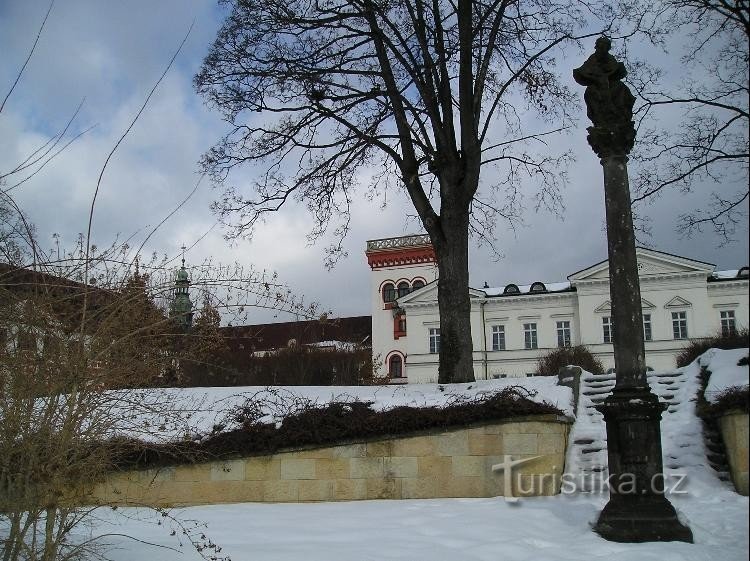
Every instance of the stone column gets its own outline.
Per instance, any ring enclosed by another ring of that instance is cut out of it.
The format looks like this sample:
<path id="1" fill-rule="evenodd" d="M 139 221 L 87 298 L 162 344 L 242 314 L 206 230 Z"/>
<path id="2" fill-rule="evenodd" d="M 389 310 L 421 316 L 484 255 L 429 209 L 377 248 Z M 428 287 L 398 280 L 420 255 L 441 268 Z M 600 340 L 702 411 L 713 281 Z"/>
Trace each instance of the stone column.
<path id="1" fill-rule="evenodd" d="M 650 390 L 646 375 L 641 302 L 627 167 L 628 155 L 634 144 L 635 134 L 632 112 L 635 99 L 629 89 L 620 81 L 627 75 L 624 65 L 609 54 L 611 43 L 607 37 L 596 40 L 596 52 L 572 73 L 576 82 L 586 87 L 585 98 L 587 113 L 594 126 L 588 128 L 588 142 L 599 157 L 604 173 L 604 182 L 616 384 L 610 396 L 597 408 L 604 416 L 607 427 L 608 458 L 610 477 L 610 499 L 600 515 L 594 530 L 607 539 L 620 542 L 671 541 L 675 540 L 692 542 L 691 530 L 680 523 L 673 507 L 664 494 L 660 422 L 662 413 L 666 408 Z"/>

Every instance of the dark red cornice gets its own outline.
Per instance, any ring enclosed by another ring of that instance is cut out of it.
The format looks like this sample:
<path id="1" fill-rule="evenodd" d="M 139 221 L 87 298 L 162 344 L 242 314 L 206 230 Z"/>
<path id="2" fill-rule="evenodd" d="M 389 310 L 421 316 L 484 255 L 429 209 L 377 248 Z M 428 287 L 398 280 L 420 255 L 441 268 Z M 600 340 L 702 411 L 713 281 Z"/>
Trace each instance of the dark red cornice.
<path id="1" fill-rule="evenodd" d="M 398 266 L 430 263 L 434 263 L 436 259 L 434 248 L 430 245 L 416 247 L 396 248 L 366 252 L 368 263 L 373 270 L 382 268 Z"/>

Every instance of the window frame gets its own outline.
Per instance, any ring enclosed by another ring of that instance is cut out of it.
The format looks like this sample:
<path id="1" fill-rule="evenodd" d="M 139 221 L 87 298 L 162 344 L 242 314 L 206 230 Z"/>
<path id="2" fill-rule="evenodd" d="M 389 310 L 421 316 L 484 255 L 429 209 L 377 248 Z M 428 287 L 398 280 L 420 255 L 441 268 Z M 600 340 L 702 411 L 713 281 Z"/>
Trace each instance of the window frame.
<path id="1" fill-rule="evenodd" d="M 643 321 L 643 330 L 644 342 L 653 340 L 653 331 L 652 318 L 650 313 L 642 315 Z"/>
<path id="2" fill-rule="evenodd" d="M 404 378 L 404 368 L 403 370 L 404 362 L 403 358 L 399 353 L 394 353 L 389 357 L 388 362 L 388 372 L 389 378 Z M 398 365 L 399 371 L 398 375 L 393 375 L 393 365 L 394 361 L 398 361 Z"/>
<path id="3" fill-rule="evenodd" d="M 567 348 L 572 346 L 572 329 L 570 320 L 560 320 L 556 322 L 557 344 L 558 348 Z"/>
<path id="4" fill-rule="evenodd" d="M 396 301 L 397 297 L 396 285 L 392 282 L 387 282 L 382 286 L 381 293 L 382 300 L 384 304 L 388 304 Z M 387 298 L 387 290 L 392 290 L 392 298 Z"/>
<path id="5" fill-rule="evenodd" d="M 737 333 L 736 324 L 736 317 L 735 310 L 720 310 L 720 322 L 721 332 L 723 336 L 727 336 L 732 335 Z"/>
<path id="6" fill-rule="evenodd" d="M 535 322 L 532 322 L 523 324 L 524 342 L 524 350 L 533 350 L 538 349 L 538 324 Z"/>
<path id="7" fill-rule="evenodd" d="M 506 342 L 505 325 L 497 324 L 499 325 L 492 325 L 491 329 L 492 351 L 502 351 L 506 350 Z"/>
<path id="8" fill-rule="evenodd" d="M 687 311 L 683 310 L 679 311 L 675 311 L 671 312 L 673 336 L 673 340 L 685 340 L 689 338 Z"/>
<path id="9" fill-rule="evenodd" d="M 614 333 L 612 318 L 611 316 L 602 316 L 602 327 L 603 343 L 608 344 L 613 344 L 613 331 Z"/>
<path id="10" fill-rule="evenodd" d="M 396 289 L 397 299 L 403 297 L 407 295 L 411 292 L 411 287 L 408 281 L 403 280 L 396 285 Z"/>
<path id="11" fill-rule="evenodd" d="M 439 354 L 440 350 L 440 328 L 428 328 L 428 348 L 430 354 Z"/>

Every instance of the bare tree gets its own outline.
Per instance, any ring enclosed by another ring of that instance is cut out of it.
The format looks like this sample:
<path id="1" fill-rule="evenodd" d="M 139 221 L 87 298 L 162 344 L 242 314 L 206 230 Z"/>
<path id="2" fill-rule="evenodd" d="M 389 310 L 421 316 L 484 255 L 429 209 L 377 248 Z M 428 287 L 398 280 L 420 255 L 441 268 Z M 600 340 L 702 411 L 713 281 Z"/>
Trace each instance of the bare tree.
<path id="1" fill-rule="evenodd" d="M 708 226 L 726 242 L 733 240 L 737 227 L 747 215 L 750 150 L 748 135 L 750 124 L 750 85 L 748 81 L 750 26 L 750 11 L 745 0 L 670 0 L 666 2 L 629 5 L 625 15 L 654 42 L 668 46 L 678 44 L 682 52 L 679 69 L 682 79 L 675 87 L 664 83 L 664 73 L 645 63 L 635 74 L 633 84 L 643 103 L 636 113 L 642 125 L 634 157 L 642 165 L 634 183 L 635 191 L 634 204 L 654 198 L 666 189 L 677 188 L 685 192 L 712 188 L 709 206 L 682 214 L 679 218 L 678 231 L 688 236 Z M 681 117 L 675 127 L 645 125 L 653 118 L 668 120 L 677 110 Z"/>
<path id="2" fill-rule="evenodd" d="M 406 191 L 435 249 L 439 271 L 439 303 L 441 338 L 439 377 L 441 382 L 473 380 L 468 284 L 468 248 L 470 231 L 491 238 L 498 221 L 517 219 L 519 187 L 526 178 L 538 186 L 539 204 L 555 204 L 568 155 L 554 151 L 546 142 L 546 135 L 568 128 L 575 109 L 572 94 L 554 73 L 554 56 L 562 46 L 576 40 L 575 33 L 589 14 L 590 4 L 566 0 L 460 0 L 456 3 L 446 0 L 273 0 L 261 2 L 229 1 L 232 9 L 194 82 L 199 93 L 222 111 L 232 130 L 203 158 L 203 166 L 221 183 L 235 167 L 248 162 L 262 162 L 266 168 L 248 190 L 227 186 L 215 209 L 241 234 L 250 232 L 258 220 L 295 199 L 304 202 L 316 221 L 311 237 L 316 238 L 334 222 L 338 245 L 350 226 L 350 206 L 356 189 L 371 174 L 370 189 L 381 192 L 394 184 Z M 529 108 L 540 119 L 532 130 L 518 113 Z"/>
<path id="3" fill-rule="evenodd" d="M 92 224 L 95 213 L 96 194 L 92 198 L 88 220 L 76 246 L 70 250 L 44 250 L 36 236 L 36 230 L 12 192 L 38 172 L 77 137 L 58 149 L 78 111 L 64 128 L 7 171 L 0 170 L 0 560 L 5 561 L 56 561 L 85 558 L 101 553 L 95 541 L 75 538 L 74 529 L 94 512 L 85 492 L 112 468 L 119 451 L 105 442 L 119 435 L 174 440 L 174 434 L 189 434 L 194 404 L 142 389 L 159 382 L 182 356 L 175 340 L 185 336 L 166 312 L 166 303 L 173 288 L 172 259 L 156 257 L 143 261 L 141 252 L 164 221 L 151 230 L 138 248 L 116 241 L 102 249 L 92 242 Z M 270 274 L 238 266 L 221 266 L 208 262 L 193 268 L 196 285 L 215 294 L 223 312 L 240 315 L 254 305 L 304 314 L 314 312 Z M 129 125 L 110 152 L 100 171 L 95 193 L 106 184 L 102 181 L 108 163 L 137 121 L 183 45 L 179 47 Z M 224 559 L 207 539 L 185 534 L 204 558 Z M 36 40 L 0 107 L 1 112 L 34 54 Z M 37 34 L 38 41 L 52 7 L 51 3 Z"/>

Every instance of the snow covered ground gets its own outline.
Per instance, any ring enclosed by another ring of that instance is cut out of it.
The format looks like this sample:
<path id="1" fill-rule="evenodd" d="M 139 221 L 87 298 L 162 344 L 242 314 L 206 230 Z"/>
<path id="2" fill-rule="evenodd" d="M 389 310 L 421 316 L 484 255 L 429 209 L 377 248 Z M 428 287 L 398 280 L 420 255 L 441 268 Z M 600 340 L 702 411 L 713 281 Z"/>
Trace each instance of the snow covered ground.
<path id="1" fill-rule="evenodd" d="M 303 504 L 241 504 L 192 507 L 171 511 L 177 519 L 202 521 L 208 527 L 189 530 L 193 536 L 204 535 L 223 550 L 217 554 L 235 561 L 500 561 L 576 561 L 604 559 L 608 561 L 736 561 L 749 559 L 748 498 L 736 494 L 729 483 L 720 480 L 707 463 L 700 421 L 694 414 L 694 398 L 699 385 L 700 364 L 712 369 L 711 391 L 748 383 L 748 368 L 735 364 L 747 351 L 711 351 L 686 368 L 649 375 L 650 382 L 670 405 L 662 424 L 666 474 L 685 475 L 684 483 L 669 497 L 682 519 L 693 531 L 695 543 L 618 544 L 603 540 L 590 529 L 607 499 L 606 492 L 565 494 L 552 497 L 524 498 L 513 504 L 501 498 L 379 501 Z M 75 530 L 81 539 L 106 533 L 107 557 L 115 561 L 189 561 L 202 559 L 171 519 L 153 511 L 121 508 L 115 511 L 101 509 L 93 528 Z M 537 399 L 546 399 L 571 414 L 570 390 L 555 386 L 556 378 L 528 378 L 446 386 L 442 390 L 435 385 L 356 388 L 284 388 L 320 403 L 346 397 L 374 401 L 377 408 L 406 404 L 436 405 L 447 402 L 454 395 L 472 395 L 482 391 L 493 391 L 515 383 L 537 391 Z M 192 397 L 204 393 L 198 426 L 209 430 L 219 410 L 243 401 L 235 395 L 239 388 L 213 388 L 181 391 Z M 591 399 L 579 405 L 580 434 L 604 447 L 604 426 L 583 413 Z M 245 396 L 263 390 L 259 388 L 241 388 Z M 572 462 L 571 470 L 587 468 L 579 462 Z"/>
<path id="2" fill-rule="evenodd" d="M 582 495 L 524 499 L 514 504 L 501 499 L 452 499 L 303 504 L 243 504 L 194 507 L 174 512 L 182 518 L 196 519 L 207 523 L 205 535 L 223 548 L 220 554 L 229 556 L 233 561 L 553 561 L 578 561 L 604 559 L 611 561 L 738 561 L 748 559 L 748 500 L 727 489 L 718 489 L 709 496 L 673 498 L 673 502 L 694 532 L 695 544 L 672 543 L 621 544 L 604 541 L 589 528 L 606 501 L 602 495 Z M 120 536 L 107 539 L 112 546 L 107 555 L 114 561 L 190 561 L 202 559 L 187 542 L 180 548 L 167 522 L 158 527 L 155 522 L 164 518 L 155 513 L 125 509 L 128 516 L 138 516 L 141 520 L 124 520 L 120 510 L 107 514 L 105 520 L 98 524 L 97 531 L 125 533 L 140 541 Z M 173 549 L 146 545 L 143 541 L 156 543 Z"/>

